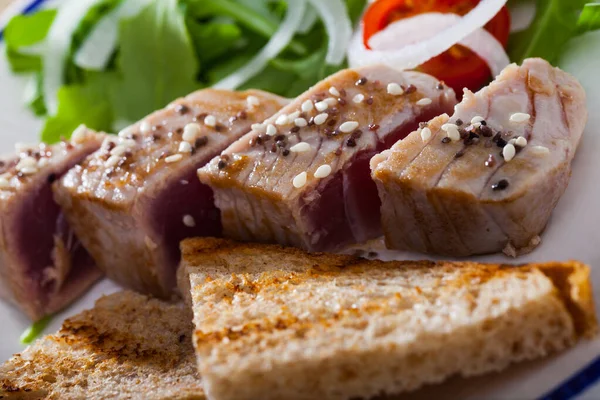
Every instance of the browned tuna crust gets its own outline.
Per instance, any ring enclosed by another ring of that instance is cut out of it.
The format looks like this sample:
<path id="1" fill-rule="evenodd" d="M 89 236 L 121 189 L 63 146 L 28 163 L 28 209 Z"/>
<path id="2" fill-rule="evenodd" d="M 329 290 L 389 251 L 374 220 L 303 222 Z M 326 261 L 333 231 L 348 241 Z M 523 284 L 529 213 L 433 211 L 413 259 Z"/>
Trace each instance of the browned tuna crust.
<path id="1" fill-rule="evenodd" d="M 63 308 L 81 295 L 101 274 L 66 222 L 61 210 L 53 198 L 52 183 L 74 165 L 99 147 L 104 136 L 81 127 L 76 131 L 72 140 L 53 145 L 18 146 L 17 155 L 0 160 L 0 296 L 17 306 L 33 320 L 38 320 Z"/>
<path id="2" fill-rule="evenodd" d="M 57 183 L 57 199 L 82 242 L 108 276 L 126 287 L 168 298 L 175 285 L 175 272 L 179 258 L 178 241 L 190 236 L 219 235 L 221 231 L 219 210 L 214 206 L 211 190 L 197 180 L 196 170 L 238 138 L 249 131 L 252 124 L 263 120 L 274 113 L 288 101 L 277 96 L 259 91 L 236 92 L 206 89 L 191 94 L 174 102 L 165 109 L 156 112 L 105 142 L 101 148 Z"/>
<path id="3" fill-rule="evenodd" d="M 430 76 L 415 72 L 402 72 L 383 66 L 372 66 L 354 70 L 344 70 L 322 81 L 231 146 L 199 171 L 200 180 L 215 189 L 216 202 L 222 213 L 224 235 L 235 239 L 286 244 L 314 251 L 335 250 L 351 243 L 362 242 L 380 235 L 379 202 L 375 185 L 370 178 L 368 163 L 372 155 L 384 149 L 416 128 L 419 122 L 451 110 L 456 101 L 453 91 Z"/>
<path id="4" fill-rule="evenodd" d="M 506 68 L 491 85 L 474 94 L 468 91 L 452 117 L 441 116 L 430 121 L 426 129 L 416 131 L 387 151 L 371 160 L 372 175 L 377 184 L 382 202 L 382 219 L 388 247 L 454 256 L 465 256 L 503 251 L 513 256 L 530 251 L 541 242 L 539 236 L 568 184 L 573 160 L 587 120 L 585 92 L 575 78 L 540 59 L 527 59 L 520 68 L 514 64 Z M 457 140 L 452 140 L 453 132 Z"/>

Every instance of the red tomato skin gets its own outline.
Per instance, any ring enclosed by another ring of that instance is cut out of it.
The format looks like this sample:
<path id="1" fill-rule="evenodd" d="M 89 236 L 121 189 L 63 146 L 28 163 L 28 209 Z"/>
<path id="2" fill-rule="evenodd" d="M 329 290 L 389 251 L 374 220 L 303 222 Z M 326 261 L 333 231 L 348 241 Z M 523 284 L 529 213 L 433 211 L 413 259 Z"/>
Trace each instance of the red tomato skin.
<path id="1" fill-rule="evenodd" d="M 462 97 L 463 88 L 467 88 L 475 92 L 491 80 L 491 72 L 487 64 L 473 52 L 459 45 L 456 45 L 444 53 L 433 58 L 417 68 L 419 71 L 433 75 L 454 89 L 458 97 Z M 463 16 L 478 4 L 480 0 L 378 0 L 371 5 L 363 17 L 363 40 L 367 49 L 370 37 L 384 28 L 391 22 L 426 12 L 452 12 Z M 484 27 L 506 48 L 510 27 L 510 15 L 507 8 L 503 7 L 500 12 Z"/>

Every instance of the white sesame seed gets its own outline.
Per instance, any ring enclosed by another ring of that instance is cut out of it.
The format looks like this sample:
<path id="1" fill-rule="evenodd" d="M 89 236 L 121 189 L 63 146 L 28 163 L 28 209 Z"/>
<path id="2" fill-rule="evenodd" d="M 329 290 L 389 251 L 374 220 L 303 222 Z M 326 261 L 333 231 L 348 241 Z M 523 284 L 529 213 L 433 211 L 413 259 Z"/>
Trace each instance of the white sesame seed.
<path id="1" fill-rule="evenodd" d="M 323 101 L 325 102 L 330 106 L 335 106 L 337 103 L 338 102 L 337 99 L 333 98 L 328 98 Z"/>
<path id="2" fill-rule="evenodd" d="M 307 173 L 305 172 L 303 172 L 294 177 L 294 178 L 292 182 L 294 187 L 297 188 L 301 188 L 306 184 L 307 180 Z"/>
<path id="3" fill-rule="evenodd" d="M 258 98 L 258 97 L 251 95 L 252 96 L 248 96 L 246 100 L 249 107 L 249 108 L 253 108 L 260 105 L 260 101 Z"/>
<path id="4" fill-rule="evenodd" d="M 209 115 L 205 117 L 204 122 L 205 125 L 211 127 L 215 127 L 217 123 L 216 119 L 213 115 Z"/>
<path id="5" fill-rule="evenodd" d="M 518 123 L 522 123 L 527 121 L 530 119 L 530 115 L 526 113 L 515 113 L 510 116 L 510 121 L 513 122 Z"/>
<path id="6" fill-rule="evenodd" d="M 187 180 L 181 180 L 180 183 L 182 185 L 188 185 L 189 183 L 189 181 Z"/>
<path id="7" fill-rule="evenodd" d="M 181 141 L 183 142 L 180 142 L 178 150 L 181 153 L 191 153 L 192 151 L 192 147 L 190 143 L 186 141 Z"/>
<path id="8" fill-rule="evenodd" d="M 480 116 L 476 116 L 471 119 L 471 124 L 475 124 L 480 123 L 485 120 L 484 119 L 484 118 Z"/>
<path id="9" fill-rule="evenodd" d="M 251 129 L 259 133 L 263 133 L 266 132 L 266 127 L 264 124 L 260 123 L 256 123 L 251 125 Z"/>
<path id="10" fill-rule="evenodd" d="M 47 157 L 43 157 L 38 160 L 37 167 L 41 169 L 45 167 L 49 164 L 49 160 Z"/>
<path id="11" fill-rule="evenodd" d="M 328 109 L 329 106 L 327 102 L 323 101 L 322 101 L 315 103 L 315 107 L 318 111 L 322 112 Z"/>
<path id="12" fill-rule="evenodd" d="M 339 91 L 338 91 L 336 87 L 333 86 L 329 88 L 329 93 L 334 96 L 339 97 L 341 95 Z"/>
<path id="13" fill-rule="evenodd" d="M 460 134 L 457 125 L 449 123 L 442 125 L 441 129 L 445 131 L 447 133 L 447 137 L 451 139 L 453 141 L 459 141 L 460 139 Z"/>
<path id="14" fill-rule="evenodd" d="M 509 140 L 508 143 L 515 145 L 513 144 L 515 144 L 517 139 L 515 138 L 513 138 Z"/>
<path id="15" fill-rule="evenodd" d="M 288 118 L 291 123 L 293 121 L 300 116 L 300 111 L 296 111 L 290 114 L 289 114 Z"/>
<path id="16" fill-rule="evenodd" d="M 309 112 L 313 110 L 314 108 L 313 102 L 311 100 L 307 100 L 303 102 L 301 108 L 303 112 Z"/>
<path id="17" fill-rule="evenodd" d="M 321 125 L 325 123 L 329 116 L 327 113 L 322 113 L 315 116 L 313 120 L 316 125 Z"/>
<path id="18" fill-rule="evenodd" d="M 295 126 L 300 127 L 304 127 L 308 125 L 306 119 L 302 118 L 296 118 L 294 121 Z"/>
<path id="19" fill-rule="evenodd" d="M 132 139 L 124 139 L 120 138 L 119 141 L 119 145 L 123 146 L 129 149 L 136 146 L 136 141 Z"/>
<path id="20" fill-rule="evenodd" d="M 268 124 L 266 128 L 266 134 L 269 136 L 275 136 L 277 133 L 277 128 L 272 124 Z"/>
<path id="21" fill-rule="evenodd" d="M 422 128 L 424 129 L 421 129 L 420 135 L 422 139 L 423 143 L 424 142 L 428 141 L 431 137 L 432 133 L 430 129 L 426 127 Z"/>
<path id="22" fill-rule="evenodd" d="M 121 161 L 121 157 L 116 155 L 113 155 L 107 159 L 104 165 L 106 169 L 107 168 L 111 168 L 117 166 L 120 161 Z"/>
<path id="23" fill-rule="evenodd" d="M 188 227 L 194 227 L 196 226 L 195 219 L 190 215 L 185 215 L 183 218 L 183 224 Z"/>
<path id="24" fill-rule="evenodd" d="M 318 167 L 314 174 L 314 177 L 318 179 L 322 179 L 327 177 L 331 174 L 332 170 L 331 166 L 326 164 L 319 167 Z"/>
<path id="25" fill-rule="evenodd" d="M 165 162 L 168 163 L 174 163 L 179 161 L 182 160 L 183 156 L 180 154 L 174 154 L 176 155 L 172 155 L 165 158 Z"/>
<path id="26" fill-rule="evenodd" d="M 512 144 L 508 144 L 503 148 L 502 153 L 505 161 L 508 162 L 512 160 L 515 157 L 516 153 L 516 149 L 514 145 Z"/>
<path id="27" fill-rule="evenodd" d="M 405 92 L 404 91 L 400 85 L 396 83 L 389 83 L 387 86 L 387 93 L 396 96 L 401 95 Z"/>
<path id="28" fill-rule="evenodd" d="M 359 124 L 358 122 L 354 121 L 347 121 L 340 125 L 339 130 L 344 133 L 348 133 L 352 132 L 358 128 Z"/>
<path id="29" fill-rule="evenodd" d="M 0 177 L 0 189 L 6 189 L 10 187 L 10 183 L 9 180 L 3 177 Z"/>
<path id="30" fill-rule="evenodd" d="M 35 167 L 26 167 L 22 168 L 19 172 L 24 175 L 30 175 L 34 174 L 39 171 L 38 170 L 37 166 Z"/>
<path id="31" fill-rule="evenodd" d="M 288 116 L 284 114 L 282 114 L 276 119 L 275 124 L 278 125 L 287 125 L 289 122 Z"/>
<path id="32" fill-rule="evenodd" d="M 353 97 L 353 102 L 359 104 L 357 103 L 361 103 L 364 99 L 366 97 L 362 94 L 358 94 Z"/>
<path id="33" fill-rule="evenodd" d="M 551 152 L 550 151 L 547 147 L 543 146 L 534 146 L 530 148 L 531 153 L 537 156 L 545 156 L 549 154 Z"/>
<path id="34" fill-rule="evenodd" d="M 528 120 L 532 117 L 528 114 L 524 113 L 515 113 L 510 116 L 510 122 L 520 123 L 530 121 Z"/>
<path id="35" fill-rule="evenodd" d="M 37 167 L 37 161 L 35 158 L 31 157 L 28 156 L 21 159 L 17 165 L 16 164 L 16 169 L 19 170 L 29 167 Z"/>
<path id="36" fill-rule="evenodd" d="M 140 131 L 142 134 L 146 134 L 149 133 L 152 129 L 152 128 L 151 124 L 147 121 L 143 121 L 140 125 Z"/>
<path id="37" fill-rule="evenodd" d="M 515 141 L 515 145 L 520 146 L 518 147 L 523 147 L 527 146 L 528 141 L 527 140 L 525 137 L 518 137 Z"/>
<path id="38" fill-rule="evenodd" d="M 85 142 L 87 138 L 87 132 L 88 134 L 87 128 L 84 124 L 80 124 L 75 130 L 72 134 L 71 137 L 71 142 L 75 144 L 81 144 Z"/>
<path id="39" fill-rule="evenodd" d="M 421 99 L 416 102 L 416 105 L 421 106 L 426 106 L 432 104 L 432 100 L 430 98 L 426 98 L 426 97 Z"/>
<path id="40" fill-rule="evenodd" d="M 126 146 L 122 145 L 117 145 L 117 146 L 113 148 L 110 152 L 110 155 L 119 157 L 126 153 L 128 150 L 128 148 Z"/>
<path id="41" fill-rule="evenodd" d="M 295 146 L 290 147 L 290 151 L 296 153 L 301 153 L 305 152 L 310 151 L 311 147 L 309 143 L 305 142 L 300 142 L 294 145 Z"/>
<path id="42" fill-rule="evenodd" d="M 186 124 L 183 131 L 182 138 L 184 141 L 191 142 L 195 141 L 198 136 L 200 135 L 201 131 L 201 126 L 197 123 L 190 123 Z"/>
<path id="43" fill-rule="evenodd" d="M 122 138 L 126 138 L 131 137 L 131 136 L 133 133 L 131 126 L 122 130 L 118 133 L 118 137 Z"/>

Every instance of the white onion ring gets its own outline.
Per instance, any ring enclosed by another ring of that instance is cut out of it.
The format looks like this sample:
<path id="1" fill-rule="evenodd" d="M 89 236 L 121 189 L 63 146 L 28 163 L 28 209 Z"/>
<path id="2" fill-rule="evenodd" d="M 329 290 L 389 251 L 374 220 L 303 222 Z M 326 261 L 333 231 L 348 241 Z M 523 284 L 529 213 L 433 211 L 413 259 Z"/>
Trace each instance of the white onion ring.
<path id="1" fill-rule="evenodd" d="M 352 35 L 352 25 L 348 14 L 348 10 L 344 1 L 340 0 L 308 0 L 314 8 L 322 21 L 329 38 L 328 52 L 326 56 L 326 62 L 330 65 L 340 65 L 344 60 L 346 51 L 350 42 Z"/>
<path id="2" fill-rule="evenodd" d="M 213 87 L 219 89 L 235 90 L 264 69 L 271 59 L 275 58 L 289 43 L 301 25 L 303 16 L 305 15 L 306 4 L 306 0 L 287 0 L 287 6 L 288 8 L 285 17 L 278 30 L 258 54 L 244 66 L 225 78 L 215 84 Z"/>
<path id="3" fill-rule="evenodd" d="M 436 27 L 439 31 L 461 22 L 461 17 L 455 14 L 431 13 L 424 13 L 413 17 L 400 20 L 391 24 L 383 30 L 372 36 L 369 42 L 371 48 L 378 51 L 393 51 L 401 47 L 427 40 L 437 34 L 427 27 Z M 458 43 L 470 49 L 488 64 L 494 76 L 498 75 L 510 62 L 508 57 L 503 47 L 496 38 L 483 28 L 478 28 Z"/>
<path id="4" fill-rule="evenodd" d="M 139 14 L 150 2 L 149 0 L 137 0 L 135 1 L 124 1 L 116 8 L 106 15 L 96 24 L 79 49 L 74 57 L 74 61 L 77 66 L 85 69 L 101 71 L 105 69 L 109 61 L 117 46 L 119 29 L 120 22 L 124 19 L 132 18 Z"/>
<path id="5" fill-rule="evenodd" d="M 413 69 L 434 57 L 444 52 L 461 41 L 491 20 L 502 8 L 508 0 L 482 0 L 474 9 L 460 19 L 460 22 L 440 30 L 435 27 L 422 27 L 418 29 L 433 29 L 434 33 L 431 37 L 418 43 L 410 44 L 392 51 L 367 50 L 363 43 L 362 28 L 355 33 L 348 50 L 348 59 L 351 66 L 358 66 L 379 63 L 383 63 L 399 69 Z"/>
<path id="6" fill-rule="evenodd" d="M 60 88 L 64 83 L 64 70 L 73 35 L 83 18 L 91 8 L 100 2 L 100 0 L 71 0 L 62 3 L 46 37 L 44 44 L 44 49 L 42 57 L 43 63 L 43 86 L 44 102 L 50 116 L 56 115 L 58 108 L 58 102 L 57 95 Z"/>

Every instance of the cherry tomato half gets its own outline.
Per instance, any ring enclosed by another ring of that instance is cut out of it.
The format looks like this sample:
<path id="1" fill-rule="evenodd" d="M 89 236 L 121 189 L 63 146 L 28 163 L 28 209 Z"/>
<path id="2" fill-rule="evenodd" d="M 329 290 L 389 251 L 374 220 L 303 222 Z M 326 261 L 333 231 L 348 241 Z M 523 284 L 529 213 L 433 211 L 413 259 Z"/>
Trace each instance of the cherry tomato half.
<path id="1" fill-rule="evenodd" d="M 417 68 L 419 71 L 427 73 L 443 81 L 455 90 L 458 96 L 462 97 L 462 89 L 466 87 L 474 91 L 478 90 L 491 79 L 491 71 L 485 62 L 470 50 L 460 45 L 455 45 L 444 53 L 431 59 Z M 464 15 L 474 8 L 480 0 L 378 0 L 369 7 L 363 18 L 364 44 L 369 49 L 368 42 L 371 36 L 383 29 L 389 24 L 398 20 L 429 12 L 454 13 L 460 15 Z M 510 15 L 507 8 L 503 7 L 499 13 L 485 25 L 485 29 L 489 31 L 505 48 L 507 44 L 510 27 Z"/>

